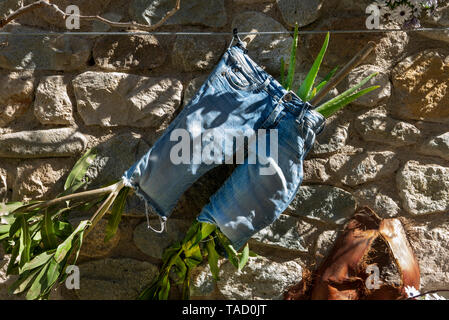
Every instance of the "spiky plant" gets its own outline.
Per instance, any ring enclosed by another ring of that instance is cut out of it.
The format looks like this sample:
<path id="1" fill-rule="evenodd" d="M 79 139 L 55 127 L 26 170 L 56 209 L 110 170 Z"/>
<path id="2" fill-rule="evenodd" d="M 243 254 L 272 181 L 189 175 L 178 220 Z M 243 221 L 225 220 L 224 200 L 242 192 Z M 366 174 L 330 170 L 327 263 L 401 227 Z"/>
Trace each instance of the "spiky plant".
<path id="1" fill-rule="evenodd" d="M 86 172 L 96 156 L 96 149 L 91 149 L 79 159 L 68 176 L 64 186 L 64 192 L 54 199 L 47 201 L 16 202 L 0 204 L 1 219 L 0 224 L 0 241 L 3 245 L 6 253 L 11 254 L 7 270 L 8 275 L 16 274 L 18 278 L 9 289 L 12 294 L 26 294 L 26 299 L 47 299 L 53 287 L 65 280 L 67 267 L 76 263 L 84 239 L 106 213 L 110 212 L 106 232 L 105 241 L 111 239 L 116 232 L 121 219 L 127 196 L 133 191 L 120 181 L 96 190 L 74 193 L 87 184 Z M 182 298 L 189 299 L 191 271 L 207 257 L 211 272 L 216 281 L 219 276 L 218 259 L 225 256 L 239 271 L 244 267 L 250 256 L 257 256 L 249 250 L 248 244 L 238 253 L 227 239 L 214 225 L 194 221 L 183 240 L 172 245 L 163 253 L 162 265 L 159 274 L 147 288 L 139 295 L 138 299 L 168 299 L 172 283 L 182 286 Z M 296 92 L 303 101 L 312 101 L 317 94 L 321 92 L 337 73 L 336 67 L 315 87 L 315 81 L 329 43 L 329 34 L 327 34 L 323 46 L 304 81 Z M 334 98 L 318 106 L 317 111 L 328 117 L 356 99 L 379 87 L 374 86 L 358 91 L 364 85 L 377 74 L 374 73 L 353 87 Z M 281 81 L 286 90 L 291 90 L 295 68 L 298 37 L 298 28 L 296 25 L 292 46 L 288 72 L 285 78 L 284 63 L 282 59 Z M 90 210 L 97 209 L 91 218 L 80 222 L 75 229 L 69 221 L 70 213 Z"/>
<path id="2" fill-rule="evenodd" d="M 338 71 L 338 66 L 332 69 L 316 87 L 315 83 L 322 63 L 329 44 L 330 36 L 329 31 L 326 35 L 323 45 L 305 79 L 297 90 L 292 89 L 296 63 L 296 54 L 298 42 L 298 25 L 296 25 L 291 49 L 290 60 L 287 76 L 285 78 L 285 62 L 281 57 L 281 83 L 286 90 L 293 90 L 304 101 L 313 101 L 313 98 L 331 81 Z M 378 88 L 379 88 L 378 84 L 359 91 L 366 83 L 379 73 L 373 73 L 365 78 L 357 84 L 337 96 L 322 104 L 316 107 L 316 111 L 320 113 L 327 118 L 360 97 Z"/>

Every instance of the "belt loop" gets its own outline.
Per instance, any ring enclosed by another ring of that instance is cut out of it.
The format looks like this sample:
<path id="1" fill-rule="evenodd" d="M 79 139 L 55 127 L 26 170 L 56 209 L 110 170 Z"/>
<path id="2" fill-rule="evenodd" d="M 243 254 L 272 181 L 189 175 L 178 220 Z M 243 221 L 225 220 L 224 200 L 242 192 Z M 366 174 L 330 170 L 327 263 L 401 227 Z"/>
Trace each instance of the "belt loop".
<path id="1" fill-rule="evenodd" d="M 306 112 L 312 107 L 310 103 L 308 102 L 303 102 L 303 105 L 300 116 L 300 121 L 302 121 L 304 117 Z"/>

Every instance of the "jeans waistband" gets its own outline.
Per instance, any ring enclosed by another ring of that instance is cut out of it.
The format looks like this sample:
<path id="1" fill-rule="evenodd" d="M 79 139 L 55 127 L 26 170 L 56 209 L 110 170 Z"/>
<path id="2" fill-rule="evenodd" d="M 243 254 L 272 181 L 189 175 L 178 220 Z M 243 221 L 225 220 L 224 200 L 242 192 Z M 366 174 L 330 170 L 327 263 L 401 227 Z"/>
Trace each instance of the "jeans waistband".
<path id="1" fill-rule="evenodd" d="M 274 78 L 264 70 L 246 54 L 241 46 L 234 45 L 226 51 L 225 55 L 227 63 L 231 66 L 237 64 L 241 66 L 241 72 L 245 73 L 246 76 L 254 81 L 254 83 L 265 84 L 264 88 L 262 89 L 269 93 L 277 103 L 281 102 L 286 111 L 295 115 L 300 121 L 303 120 L 309 122 L 309 127 L 318 133 L 320 133 L 324 127 L 325 119 L 321 114 L 313 110 L 315 108 L 310 103 L 302 101 L 293 91 L 288 91 Z"/>

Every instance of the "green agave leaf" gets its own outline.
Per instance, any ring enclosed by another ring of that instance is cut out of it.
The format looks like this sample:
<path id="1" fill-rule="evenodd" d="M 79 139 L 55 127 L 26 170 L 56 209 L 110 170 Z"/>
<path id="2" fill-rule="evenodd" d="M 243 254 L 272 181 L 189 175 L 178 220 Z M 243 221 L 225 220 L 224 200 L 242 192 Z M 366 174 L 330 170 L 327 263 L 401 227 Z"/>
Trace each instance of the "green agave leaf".
<path id="1" fill-rule="evenodd" d="M 307 101 L 311 100 L 328 82 L 334 76 L 337 71 L 339 67 L 340 66 L 337 66 L 328 73 L 320 84 L 315 88 L 313 93 L 308 97 Z"/>
<path id="2" fill-rule="evenodd" d="M 346 99 L 363 86 L 371 79 L 377 75 L 377 72 L 368 76 L 359 83 L 344 92 L 336 97 L 326 102 L 319 106 L 316 110 L 325 116 L 325 117 L 336 112 L 336 105 L 342 107 L 351 102 L 344 103 L 342 104 L 343 101 L 347 101 Z M 379 87 L 370 87 L 368 92 L 364 91 L 364 95 L 365 94 Z M 357 98 L 361 96 L 362 95 L 358 95 Z M 352 99 L 352 101 L 354 100 L 356 99 Z"/>
<path id="3" fill-rule="evenodd" d="M 316 78 L 328 46 L 329 42 L 330 35 L 328 31 L 325 40 L 321 49 L 313 64 L 304 81 L 301 85 L 297 93 L 300 98 L 304 101 L 309 97 L 313 87 Z"/>
<path id="4" fill-rule="evenodd" d="M 374 86 L 367 88 L 351 95 L 347 97 L 346 98 L 336 102 L 334 104 L 330 104 L 325 107 L 322 108 L 320 107 L 315 110 L 320 113 L 326 118 L 330 117 L 333 114 L 348 104 L 362 96 L 370 92 L 379 88 L 381 86 Z"/>
<path id="5" fill-rule="evenodd" d="M 50 210 L 46 209 L 45 211 L 44 220 L 42 224 L 41 233 L 43 243 L 45 248 L 50 249 L 55 248 L 57 245 L 57 239 L 56 235 L 52 218 L 53 213 Z"/>
<path id="6" fill-rule="evenodd" d="M 34 269 L 39 267 L 45 264 L 54 256 L 55 250 L 51 250 L 42 253 L 36 256 L 30 261 L 25 264 L 20 270 L 20 273 Z"/>
<path id="7" fill-rule="evenodd" d="M 72 248 L 74 243 L 75 237 L 79 236 L 80 233 L 85 230 L 86 227 L 90 224 L 90 220 L 83 220 L 67 239 L 57 247 L 55 254 L 55 259 L 57 263 L 61 263 L 63 261 L 67 254 Z"/>
<path id="8" fill-rule="evenodd" d="M 238 270 L 241 271 L 248 261 L 249 257 L 249 246 L 250 245 L 246 244 L 242 252 L 238 266 Z"/>
<path id="9" fill-rule="evenodd" d="M 126 204 L 126 201 L 130 188 L 124 187 L 119 193 L 111 208 L 111 214 L 109 218 L 108 223 L 106 227 L 106 233 L 104 241 L 106 242 L 110 240 L 114 236 L 117 231 L 119 223 L 120 223 L 123 211 Z"/>
<path id="10" fill-rule="evenodd" d="M 214 241 L 213 237 L 209 236 L 209 241 L 206 242 L 206 245 L 207 257 L 211 272 L 213 276 L 214 280 L 218 281 L 219 279 L 219 269 L 218 265 L 219 255 L 216 250 Z"/>
<path id="11" fill-rule="evenodd" d="M 69 174 L 67 178 L 64 186 L 64 190 L 69 190 L 72 186 L 76 185 L 79 187 L 82 185 L 84 177 L 89 167 L 97 155 L 97 149 L 93 148 L 87 151 L 75 164 L 72 170 Z M 73 187 L 70 192 L 74 192 Z"/>
<path id="12" fill-rule="evenodd" d="M 295 73 L 296 61 L 296 55 L 298 40 L 298 25 L 297 22 L 295 25 L 294 34 L 290 55 L 290 61 L 289 68 L 286 81 L 286 85 L 284 86 L 286 90 L 290 90 L 292 86 L 294 74 Z"/>
<path id="13" fill-rule="evenodd" d="M 283 87 L 287 86 L 286 85 L 285 80 L 285 61 L 283 57 L 280 58 L 281 66 L 281 81 L 280 81 Z"/>

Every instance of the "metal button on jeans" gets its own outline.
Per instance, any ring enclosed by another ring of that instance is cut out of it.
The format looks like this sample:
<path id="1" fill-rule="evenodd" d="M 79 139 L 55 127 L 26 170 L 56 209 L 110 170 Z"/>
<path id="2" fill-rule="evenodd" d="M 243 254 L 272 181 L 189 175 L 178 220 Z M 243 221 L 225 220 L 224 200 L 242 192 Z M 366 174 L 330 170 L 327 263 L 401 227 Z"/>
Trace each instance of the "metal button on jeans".
<path id="1" fill-rule="evenodd" d="M 292 96 L 291 93 L 287 93 L 284 97 L 284 101 L 286 102 L 290 102 L 292 100 Z"/>

